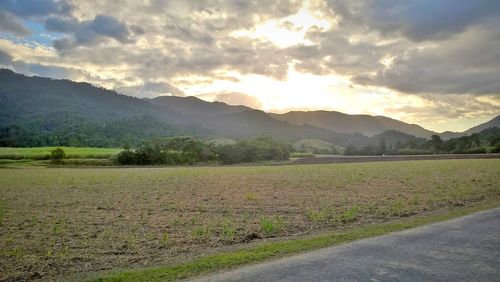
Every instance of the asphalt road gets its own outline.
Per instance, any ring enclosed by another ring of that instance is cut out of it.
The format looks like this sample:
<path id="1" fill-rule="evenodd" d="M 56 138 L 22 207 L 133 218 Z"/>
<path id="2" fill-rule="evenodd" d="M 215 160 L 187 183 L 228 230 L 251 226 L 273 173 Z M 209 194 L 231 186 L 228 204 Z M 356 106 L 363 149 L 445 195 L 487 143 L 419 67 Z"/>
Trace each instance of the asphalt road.
<path id="1" fill-rule="evenodd" d="M 452 220 L 374 238 L 366 239 L 343 245 L 323 249 L 265 263 L 245 267 L 231 271 L 200 278 L 196 281 L 500 281 L 500 208 Z"/>

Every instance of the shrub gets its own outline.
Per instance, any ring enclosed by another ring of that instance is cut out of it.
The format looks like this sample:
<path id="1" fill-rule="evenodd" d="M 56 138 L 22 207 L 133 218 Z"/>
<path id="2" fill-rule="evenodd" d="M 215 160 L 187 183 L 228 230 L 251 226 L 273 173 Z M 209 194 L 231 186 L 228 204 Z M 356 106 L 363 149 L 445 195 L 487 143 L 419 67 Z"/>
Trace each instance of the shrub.
<path id="1" fill-rule="evenodd" d="M 122 151 L 116 156 L 116 161 L 118 164 L 125 165 L 131 165 L 135 164 L 135 153 L 129 149 L 126 149 Z"/>
<path id="2" fill-rule="evenodd" d="M 62 162 L 66 155 L 65 154 L 64 150 L 60 148 L 56 148 L 52 150 L 51 151 L 50 158 L 52 162 L 52 163 L 57 164 L 62 164 Z"/>
<path id="3" fill-rule="evenodd" d="M 238 142 L 232 145 L 229 144 L 217 147 L 210 144 L 206 144 L 199 140 L 189 137 L 184 137 L 172 137 L 152 140 L 152 142 L 144 142 L 140 147 L 135 150 L 126 149 L 118 154 L 116 158 L 116 163 L 124 165 L 153 165 L 162 164 L 171 165 L 188 164 L 192 165 L 201 162 L 207 162 L 219 160 L 222 164 L 229 164 L 267 160 L 285 160 L 289 158 L 290 154 L 290 145 L 271 138 L 261 138 Z"/>
<path id="4" fill-rule="evenodd" d="M 491 151 L 491 153 L 500 153 L 500 142 L 497 142 Z"/>
<path id="5" fill-rule="evenodd" d="M 471 148 L 466 150 L 466 153 L 471 154 L 478 154 L 487 153 L 487 149 L 484 147 L 477 147 L 475 148 Z"/>
<path id="6" fill-rule="evenodd" d="M 218 158 L 222 164 L 231 164 L 243 162 L 251 162 L 269 160 L 274 160 L 278 161 L 283 160 L 287 160 L 290 156 L 290 152 L 291 146 L 288 144 L 271 138 L 264 137 L 256 139 L 240 141 L 231 145 L 225 145 L 217 147 Z"/>

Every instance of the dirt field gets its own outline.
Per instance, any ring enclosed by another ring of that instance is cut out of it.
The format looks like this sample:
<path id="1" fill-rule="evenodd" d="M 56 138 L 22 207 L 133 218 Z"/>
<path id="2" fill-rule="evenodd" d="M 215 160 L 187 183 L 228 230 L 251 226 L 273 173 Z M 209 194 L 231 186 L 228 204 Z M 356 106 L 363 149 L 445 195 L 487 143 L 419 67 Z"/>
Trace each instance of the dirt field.
<path id="1" fill-rule="evenodd" d="M 500 154 L 493 153 L 491 154 L 445 154 L 423 155 L 397 155 L 375 156 L 356 156 L 334 155 L 318 155 L 314 158 L 300 158 L 293 161 L 293 163 L 300 164 L 315 164 L 338 163 L 352 163 L 369 162 L 392 161 L 424 160 L 441 160 L 464 159 L 500 159 Z"/>
<path id="2" fill-rule="evenodd" d="M 500 201 L 500 159 L 479 160 L 448 160 L 276 166 L 166 168 L 0 169 L 0 280 L 9 278 L 60 279 L 66 274 L 87 273 L 109 269 L 141 267 L 170 263 L 223 248 L 233 248 L 268 237 L 282 237 L 336 229 L 344 229 L 359 225 L 428 213 L 432 213 L 485 201 Z"/>

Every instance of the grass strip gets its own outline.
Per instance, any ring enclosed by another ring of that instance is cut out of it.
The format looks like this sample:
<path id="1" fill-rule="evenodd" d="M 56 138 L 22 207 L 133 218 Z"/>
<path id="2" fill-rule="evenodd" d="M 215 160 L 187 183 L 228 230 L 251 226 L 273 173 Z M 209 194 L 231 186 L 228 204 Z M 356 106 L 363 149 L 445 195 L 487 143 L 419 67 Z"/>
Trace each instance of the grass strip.
<path id="1" fill-rule="evenodd" d="M 436 222 L 452 219 L 479 211 L 485 210 L 500 206 L 498 199 L 492 202 L 482 203 L 472 207 L 467 207 L 439 214 L 435 214 L 396 220 L 391 222 L 365 226 L 345 231 L 314 236 L 306 238 L 264 243 L 260 245 L 235 251 L 202 257 L 195 259 L 190 262 L 174 265 L 140 269 L 114 273 L 97 279 L 92 281 L 169 281 L 187 278 L 202 274 L 249 263 L 262 261 L 266 259 L 279 257 L 290 254 L 312 250 L 357 240 L 386 234 Z"/>

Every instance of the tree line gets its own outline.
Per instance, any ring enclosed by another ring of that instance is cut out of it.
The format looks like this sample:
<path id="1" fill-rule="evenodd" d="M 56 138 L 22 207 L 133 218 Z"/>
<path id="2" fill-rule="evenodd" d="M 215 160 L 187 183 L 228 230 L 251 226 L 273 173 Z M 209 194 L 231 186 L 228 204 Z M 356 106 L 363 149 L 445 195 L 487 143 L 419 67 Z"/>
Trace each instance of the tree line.
<path id="1" fill-rule="evenodd" d="M 126 148 L 116 156 L 116 163 L 123 165 L 190 165 L 202 162 L 207 163 L 212 162 L 226 164 L 272 160 L 279 161 L 288 159 L 290 154 L 291 148 L 290 144 L 272 138 L 264 137 L 248 140 L 239 141 L 234 144 L 229 144 L 218 146 L 192 137 L 184 136 L 178 136 L 174 137 L 158 138 L 144 143 L 136 149 Z"/>
<path id="2" fill-rule="evenodd" d="M 408 155 L 431 154 L 468 154 L 491 153 L 500 153 L 500 128 L 496 127 L 491 127 L 480 132 L 467 136 L 446 140 L 442 140 L 440 136 L 436 135 L 432 135 L 430 140 L 416 138 L 408 140 L 404 142 L 398 141 L 393 144 L 387 144 L 383 138 L 378 145 L 370 145 L 359 148 L 352 146 L 347 146 L 344 154 L 349 155 L 374 155 L 395 154 Z"/>

